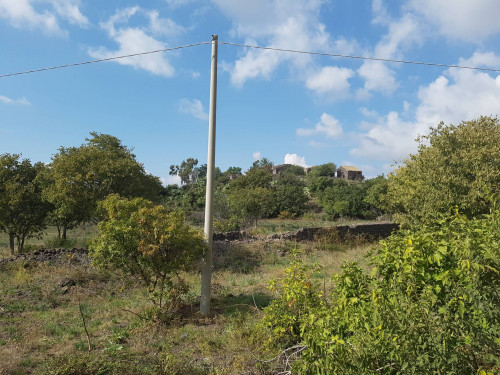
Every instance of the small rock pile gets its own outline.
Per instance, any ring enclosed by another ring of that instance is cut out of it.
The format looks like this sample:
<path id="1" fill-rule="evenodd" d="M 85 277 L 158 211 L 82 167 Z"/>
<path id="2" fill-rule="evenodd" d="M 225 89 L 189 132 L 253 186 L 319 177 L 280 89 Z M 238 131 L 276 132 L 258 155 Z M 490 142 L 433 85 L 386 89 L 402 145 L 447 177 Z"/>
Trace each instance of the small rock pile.
<path id="1" fill-rule="evenodd" d="M 89 265 L 91 262 L 88 256 L 88 250 L 81 248 L 75 248 L 71 249 L 41 249 L 31 253 L 24 253 L 18 254 L 10 258 L 0 259 L 0 264 L 8 263 L 16 261 L 47 262 L 53 264 L 58 264 L 62 263 L 69 264 Z"/>

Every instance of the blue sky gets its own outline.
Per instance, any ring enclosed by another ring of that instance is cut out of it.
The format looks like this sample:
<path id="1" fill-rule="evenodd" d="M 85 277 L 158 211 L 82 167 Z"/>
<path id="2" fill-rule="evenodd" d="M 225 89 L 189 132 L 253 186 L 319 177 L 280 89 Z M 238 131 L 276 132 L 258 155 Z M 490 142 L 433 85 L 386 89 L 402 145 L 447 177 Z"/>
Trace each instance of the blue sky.
<path id="1" fill-rule="evenodd" d="M 0 74 L 210 41 L 212 34 L 218 34 L 220 41 L 289 49 L 472 66 L 500 69 L 500 4 L 499 0 L 407 0 L 403 1 L 285 0 L 154 0 L 143 2 L 124 0 L 91 1 L 85 0 L 0 0 Z M 500 111 L 500 73 L 275 52 L 219 44 L 219 57 L 216 164 L 223 170 L 230 166 L 240 166 L 245 170 L 260 156 L 270 158 L 276 165 L 285 162 L 310 166 L 329 162 L 360 167 L 368 177 L 389 172 L 393 163 L 416 150 L 415 138 L 440 122 L 457 123 L 484 115 L 497 115 Z M 210 44 L 176 51 L 0 79 L 0 153 L 20 153 L 33 161 L 48 162 L 60 146 L 79 146 L 91 131 L 112 134 L 131 147 L 146 169 L 168 183 L 177 182 L 168 173 L 170 164 L 176 164 L 189 157 L 196 157 L 201 164 L 206 161 L 210 75 Z"/>

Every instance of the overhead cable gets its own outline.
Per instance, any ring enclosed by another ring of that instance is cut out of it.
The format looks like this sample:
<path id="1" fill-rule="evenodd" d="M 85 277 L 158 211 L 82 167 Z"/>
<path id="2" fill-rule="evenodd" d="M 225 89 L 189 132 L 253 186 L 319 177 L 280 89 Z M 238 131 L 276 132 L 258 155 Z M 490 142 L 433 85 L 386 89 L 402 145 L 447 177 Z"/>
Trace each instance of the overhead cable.
<path id="1" fill-rule="evenodd" d="M 437 63 L 418 61 L 401 60 L 362 56 L 329 53 L 325 52 L 309 51 L 260 46 L 218 41 L 219 44 L 241 47 L 281 52 L 325 56 L 340 58 L 358 59 L 363 60 L 387 62 L 429 66 L 463 69 L 492 72 L 500 72 L 500 69 L 475 67 L 469 66 Z M 203 42 L 168 48 L 144 52 L 125 55 L 74 63 L 36 69 L 0 75 L 0 78 L 3 78 L 51 70 L 53 70 L 90 64 L 127 58 L 177 50 L 202 45 L 210 44 L 213 42 Z"/>
<path id="2" fill-rule="evenodd" d="M 357 59 L 366 60 L 386 62 L 410 64 L 432 66 L 452 68 L 465 69 L 485 71 L 496 72 L 500 72 L 500 69 L 486 68 L 475 67 L 458 65 L 454 65 L 428 62 L 414 61 L 391 59 L 380 58 L 363 56 L 357 56 L 349 55 L 337 54 L 322 52 L 307 51 L 269 47 L 264 47 L 260 46 L 243 44 L 224 42 L 219 41 L 219 44 L 231 45 L 234 46 L 274 51 L 283 52 L 304 54 L 325 56 L 343 58 Z"/>
<path id="3" fill-rule="evenodd" d="M 162 52 L 177 50 L 206 44 L 210 44 L 213 42 L 200 42 L 202 43 L 197 43 L 175 47 L 156 50 L 126 55 L 117 56 L 106 58 L 75 63 L 67 64 L 56 66 L 42 68 L 19 72 L 0 75 L 0 78 L 4 78 L 7 77 L 39 72 L 59 69 L 84 65 L 126 58 L 140 56 Z"/>

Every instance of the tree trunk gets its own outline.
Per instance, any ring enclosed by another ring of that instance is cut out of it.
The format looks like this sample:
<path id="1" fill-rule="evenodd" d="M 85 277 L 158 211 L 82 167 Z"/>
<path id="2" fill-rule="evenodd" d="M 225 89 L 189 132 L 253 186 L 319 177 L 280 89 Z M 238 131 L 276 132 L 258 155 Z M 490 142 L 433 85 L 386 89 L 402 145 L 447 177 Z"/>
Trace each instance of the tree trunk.
<path id="1" fill-rule="evenodd" d="M 15 238 L 14 234 L 10 233 L 9 234 L 9 243 L 10 247 L 11 255 L 14 255 L 15 251 L 15 241 L 14 243 Z"/>
<path id="2" fill-rule="evenodd" d="M 18 252 L 21 253 L 23 252 L 24 248 L 25 238 L 26 238 L 24 234 L 23 236 L 19 238 L 18 236 Z"/>
<path id="3" fill-rule="evenodd" d="M 58 234 L 58 238 L 61 238 L 61 229 L 59 225 L 55 226 L 57 227 Z"/>
<path id="4" fill-rule="evenodd" d="M 67 236 L 67 228 L 65 227 L 63 227 L 63 239 L 66 240 Z"/>

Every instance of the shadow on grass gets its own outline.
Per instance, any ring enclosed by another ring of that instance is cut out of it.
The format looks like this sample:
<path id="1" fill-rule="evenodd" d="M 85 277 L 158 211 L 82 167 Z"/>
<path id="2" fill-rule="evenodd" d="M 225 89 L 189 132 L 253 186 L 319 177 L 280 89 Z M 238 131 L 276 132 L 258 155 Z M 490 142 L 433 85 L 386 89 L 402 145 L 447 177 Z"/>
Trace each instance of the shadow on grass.
<path id="1" fill-rule="evenodd" d="M 242 294 L 236 296 L 229 294 L 229 295 L 213 300 L 212 304 L 214 312 L 225 315 L 230 315 L 243 312 L 253 312 L 258 313 L 265 307 L 269 305 L 272 300 L 271 296 L 264 294 L 252 294 L 254 295 Z"/>

